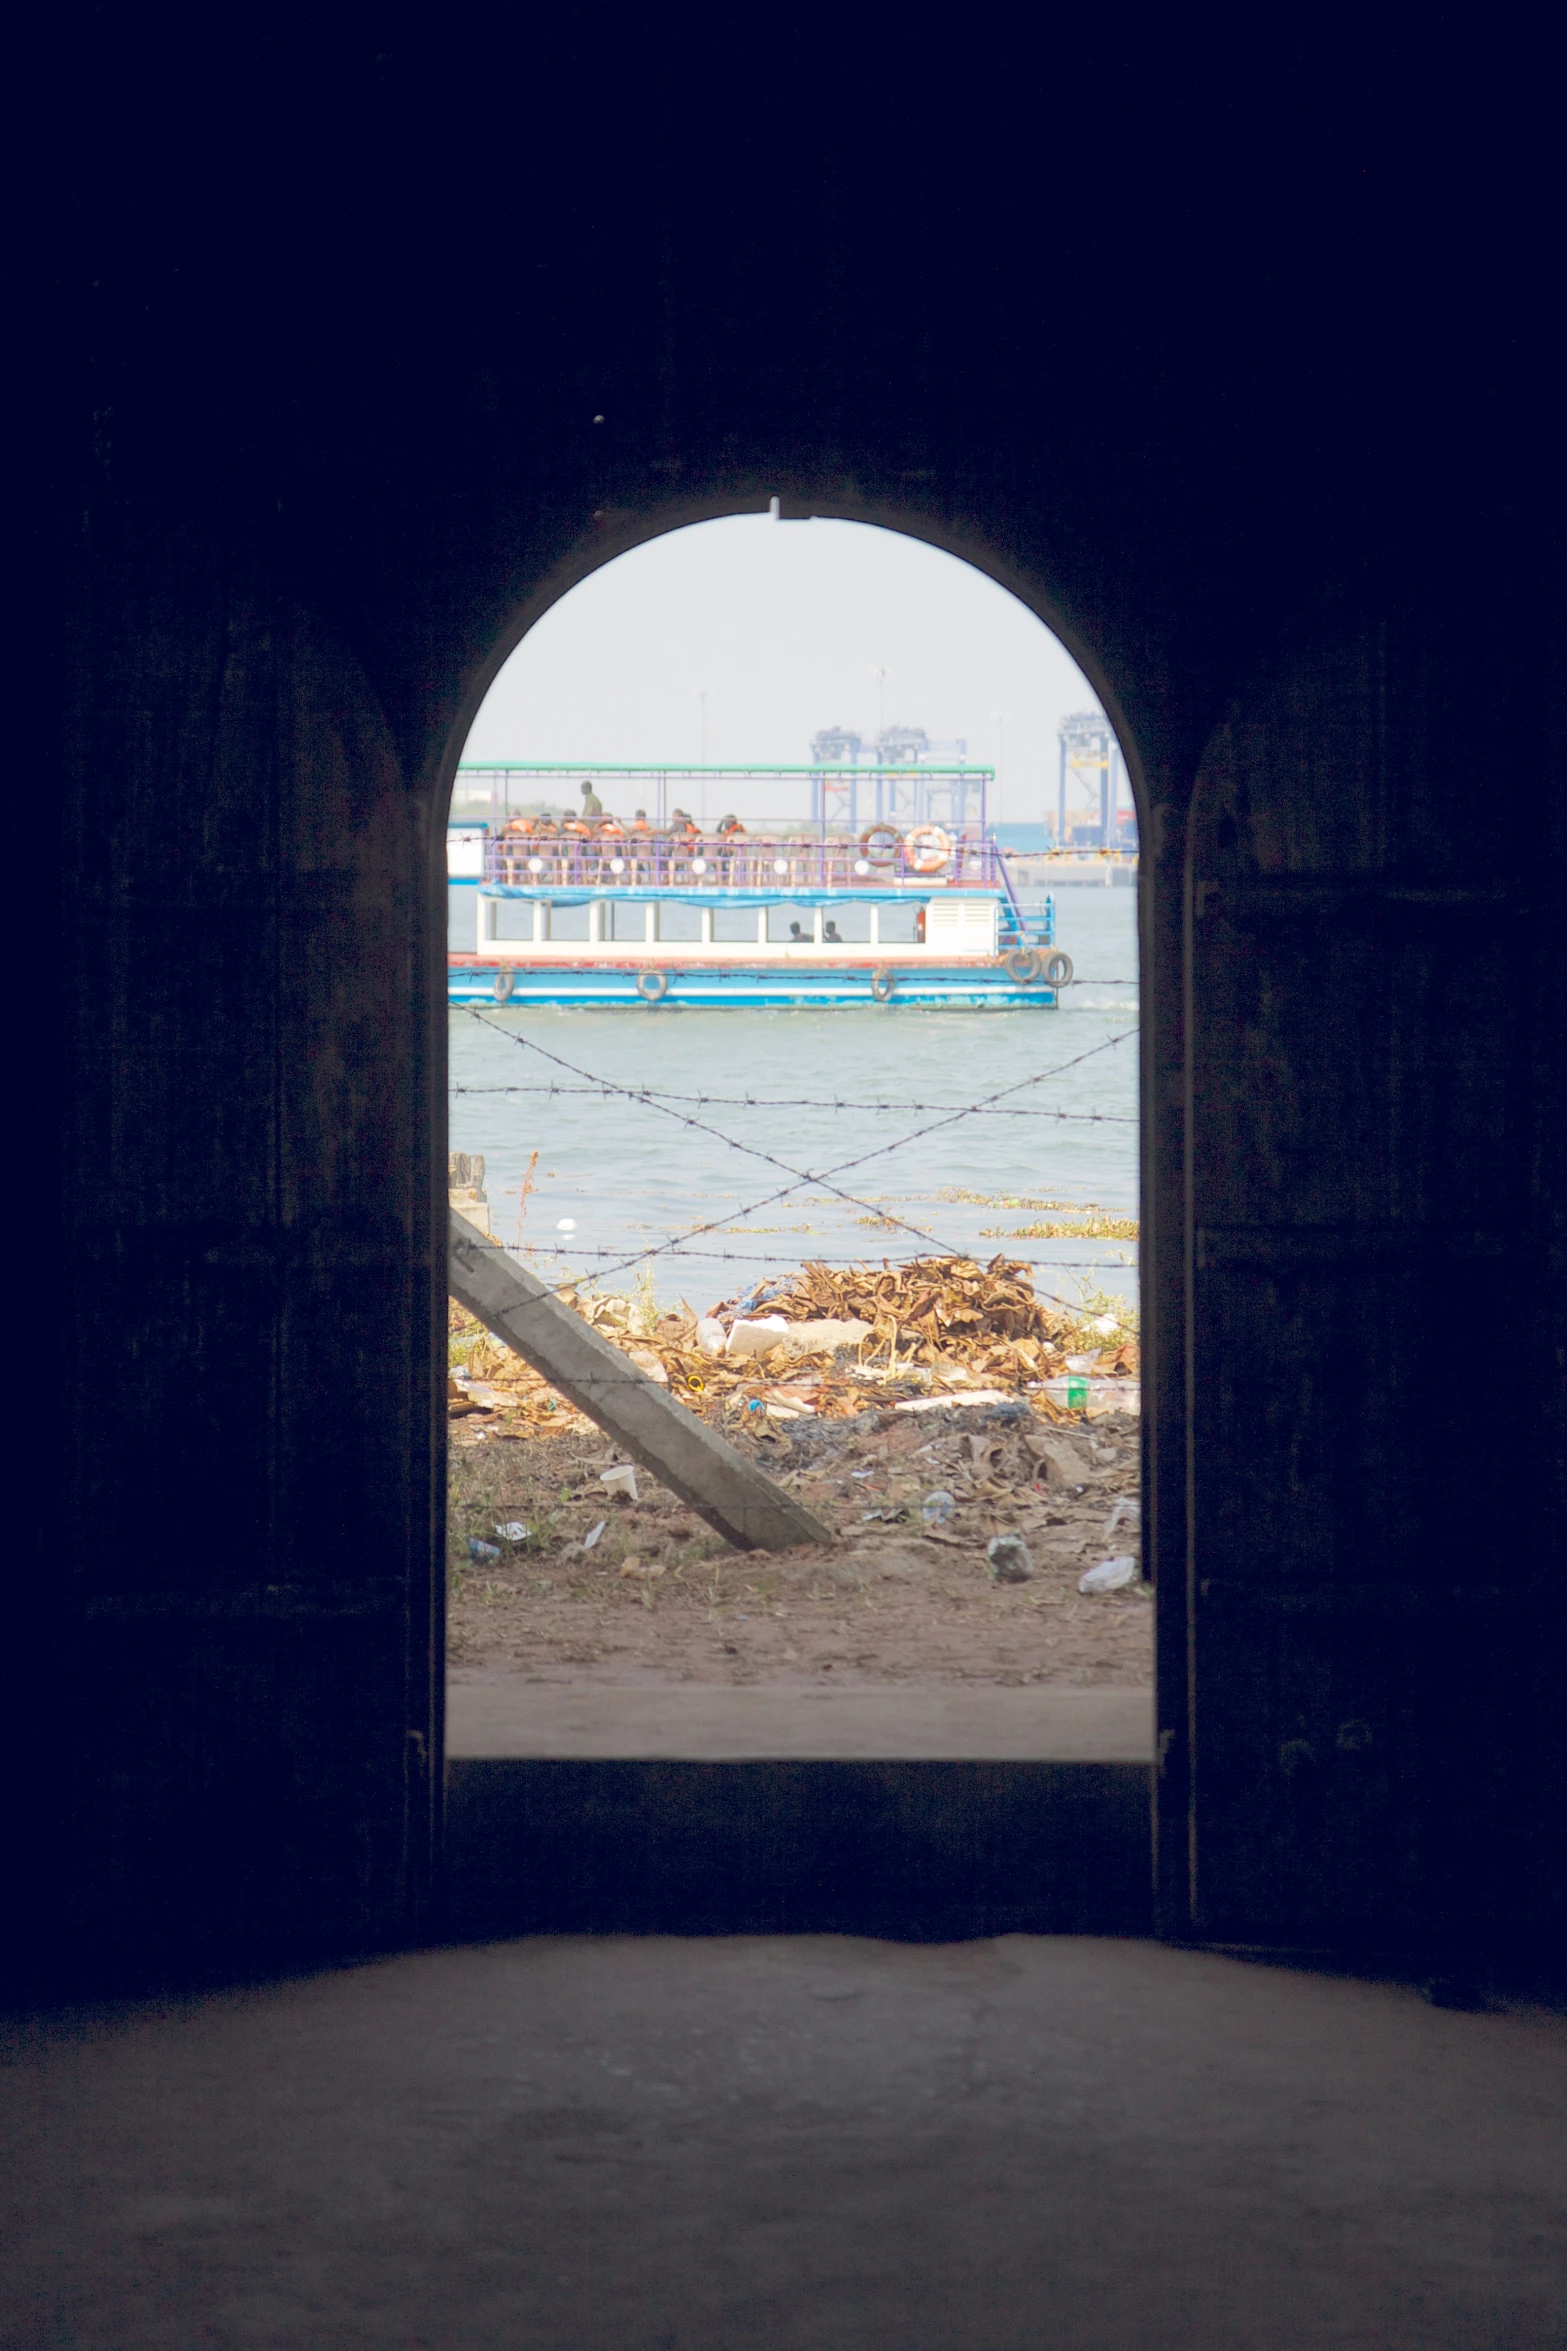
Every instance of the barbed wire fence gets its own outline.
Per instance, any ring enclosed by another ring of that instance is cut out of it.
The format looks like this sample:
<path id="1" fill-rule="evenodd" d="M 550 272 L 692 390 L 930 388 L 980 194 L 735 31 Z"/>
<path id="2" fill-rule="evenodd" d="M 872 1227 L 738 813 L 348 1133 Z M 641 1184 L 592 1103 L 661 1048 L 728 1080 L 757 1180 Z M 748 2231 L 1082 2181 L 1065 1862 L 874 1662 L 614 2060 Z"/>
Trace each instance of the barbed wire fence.
<path id="1" fill-rule="evenodd" d="M 806 1191 L 826 1192 L 842 1204 L 868 1212 L 881 1230 L 904 1233 L 938 1256 L 972 1259 L 974 1251 L 953 1244 L 842 1185 L 837 1179 L 973 1118 L 1019 1118 L 1103 1126 L 1137 1126 L 1136 1115 L 1046 1109 L 1019 1105 L 1012 1099 L 1126 1043 L 1139 1032 L 1136 1023 L 1071 1057 L 963 1104 L 788 1097 L 685 1094 L 648 1086 L 627 1085 L 592 1072 L 471 1006 L 468 1018 L 524 1052 L 535 1055 L 574 1081 L 454 1086 L 457 1096 L 588 1096 L 637 1104 L 777 1171 L 789 1180 L 753 1201 L 626 1254 L 610 1249 L 572 1248 L 570 1255 L 581 1260 L 604 1260 L 589 1278 L 594 1283 L 649 1266 L 653 1260 L 778 1266 L 792 1262 L 785 1252 L 753 1254 L 693 1248 L 690 1244 L 728 1233 L 749 1219 Z M 696 1110 L 721 1109 L 780 1110 L 808 1109 L 898 1115 L 939 1114 L 928 1124 L 821 1170 L 804 1169 L 695 1115 Z M 1059 1266 L 1084 1272 L 1127 1263 L 1125 1259 L 1091 1260 L 1030 1259 L 1031 1266 Z M 827 1259 L 813 1252 L 811 1262 L 849 1266 L 865 1263 L 864 1251 L 848 1259 Z M 1037 1293 L 1070 1313 L 1079 1307 L 1051 1290 Z M 553 1283 L 558 1292 L 580 1287 L 580 1276 Z"/>

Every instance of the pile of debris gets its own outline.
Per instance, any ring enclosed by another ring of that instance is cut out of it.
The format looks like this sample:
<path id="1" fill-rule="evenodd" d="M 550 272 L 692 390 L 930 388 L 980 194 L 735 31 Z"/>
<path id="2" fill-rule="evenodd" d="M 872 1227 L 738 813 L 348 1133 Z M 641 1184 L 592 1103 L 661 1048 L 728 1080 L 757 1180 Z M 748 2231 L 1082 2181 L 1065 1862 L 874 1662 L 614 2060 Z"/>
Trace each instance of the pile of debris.
<path id="1" fill-rule="evenodd" d="M 698 1316 L 689 1306 L 662 1315 L 644 1298 L 565 1291 L 565 1302 L 693 1410 L 714 1421 L 851 1417 L 873 1406 L 920 1410 L 942 1403 L 992 1404 L 1024 1399 L 1045 1418 L 1070 1418 L 1044 1388 L 1067 1374 L 1129 1384 L 1138 1378 L 1137 1341 L 1114 1314 L 1074 1313 L 1036 1298 L 1026 1265 L 998 1255 L 985 1266 L 965 1257 L 928 1257 L 895 1266 L 835 1268 L 810 1262 L 792 1277 L 763 1284 Z M 449 1393 L 454 1416 L 499 1410 L 521 1415 L 538 1433 L 586 1425 L 548 1384 L 453 1305 L 451 1334 L 464 1368 L 453 1372 Z"/>

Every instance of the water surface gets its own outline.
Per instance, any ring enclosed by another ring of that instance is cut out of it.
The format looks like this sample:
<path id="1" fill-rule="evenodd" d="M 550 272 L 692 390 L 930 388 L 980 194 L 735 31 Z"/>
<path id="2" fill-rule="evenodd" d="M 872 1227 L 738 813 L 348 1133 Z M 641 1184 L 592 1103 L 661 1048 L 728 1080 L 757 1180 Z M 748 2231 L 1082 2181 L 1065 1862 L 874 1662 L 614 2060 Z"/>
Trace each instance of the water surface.
<path id="1" fill-rule="evenodd" d="M 1135 893 L 1071 887 L 1057 896 L 1057 935 L 1080 975 L 1059 1010 L 944 1013 L 871 1006 L 830 1011 L 492 1010 L 451 1014 L 451 1148 L 484 1153 L 494 1230 L 551 1281 L 598 1276 L 627 1289 L 645 1265 L 664 1304 L 686 1298 L 699 1312 L 811 1257 L 833 1262 L 894 1260 L 934 1248 L 1017 1257 L 1033 1265 L 1038 1289 L 1076 1300 L 1083 1282 L 1128 1296 L 1136 1292 L 1136 1241 L 1017 1237 L 1017 1229 L 1090 1206 L 1135 1217 L 1137 1197 Z M 524 1205 L 520 1187 L 536 1148 L 535 1184 Z M 953 1115 L 995 1096 L 991 1115 Z"/>

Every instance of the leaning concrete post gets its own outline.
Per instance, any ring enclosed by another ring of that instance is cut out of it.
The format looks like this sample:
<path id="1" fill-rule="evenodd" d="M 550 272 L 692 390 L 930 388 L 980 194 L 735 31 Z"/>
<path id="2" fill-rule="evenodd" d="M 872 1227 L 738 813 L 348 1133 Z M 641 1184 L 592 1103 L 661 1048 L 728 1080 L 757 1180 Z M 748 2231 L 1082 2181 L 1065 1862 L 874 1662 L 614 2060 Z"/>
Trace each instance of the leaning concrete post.
<path id="1" fill-rule="evenodd" d="M 728 1541 L 737 1548 L 776 1550 L 835 1541 L 833 1532 L 679 1403 L 454 1209 L 449 1226 L 449 1289 L 458 1302 Z"/>

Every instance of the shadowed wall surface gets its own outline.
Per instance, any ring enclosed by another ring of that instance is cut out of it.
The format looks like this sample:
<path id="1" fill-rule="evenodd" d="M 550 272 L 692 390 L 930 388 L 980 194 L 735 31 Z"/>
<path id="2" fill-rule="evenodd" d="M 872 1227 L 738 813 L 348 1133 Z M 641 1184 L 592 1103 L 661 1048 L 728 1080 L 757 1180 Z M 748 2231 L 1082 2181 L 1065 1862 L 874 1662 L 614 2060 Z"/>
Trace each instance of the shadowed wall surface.
<path id="1" fill-rule="evenodd" d="M 196 61 L 100 28 L 81 94 L 89 203 L 66 252 L 74 321 L 69 518 L 66 1264 L 47 1301 L 65 1338 L 63 1532 L 51 1514 L 25 1593 L 41 1622 L 29 1699 L 49 1736 L 30 1934 L 39 1966 L 144 1971 L 396 1942 L 429 1915 L 439 1743 L 443 1079 L 439 836 L 454 759 L 489 678 L 531 618 L 590 568 L 660 527 L 769 502 L 909 529 L 980 563 L 1062 633 L 1121 730 L 1142 814 L 1148 1549 L 1160 1590 L 1159 1913 L 1169 1932 L 1288 1942 L 1548 1935 L 1560 1915 L 1561 1581 L 1547 1575 L 1563 1499 L 1559 961 L 1539 949 L 1561 921 L 1559 584 L 1513 180 L 1457 186 L 1437 126 L 1461 117 L 1457 79 L 1378 117 L 1375 170 L 1360 159 L 1376 71 L 1326 131 L 1313 62 L 1238 113 L 1215 82 L 1173 140 L 1156 55 L 1125 93 L 1126 168 L 1063 236 L 1041 199 L 1031 117 L 976 60 L 952 59 L 948 103 L 985 109 L 986 172 L 893 174 L 790 97 L 747 117 L 723 75 L 655 45 L 589 60 L 561 33 L 492 54 L 434 30 L 417 49 L 337 26 L 315 38 L 219 31 Z M 1520 1369 L 1510 1418 L 1461 1412 L 1436 1356 L 1477 1267 Z M 1517 1462 L 1525 1585 L 1491 1525 L 1462 1540 L 1456 1443 Z M 1451 332 L 1451 272 L 1481 258 L 1521 337 L 1507 371 Z M 1531 779 L 1528 821 L 1477 827 L 1463 785 L 1481 732 Z M 842 71 L 887 67 L 844 34 Z"/>

